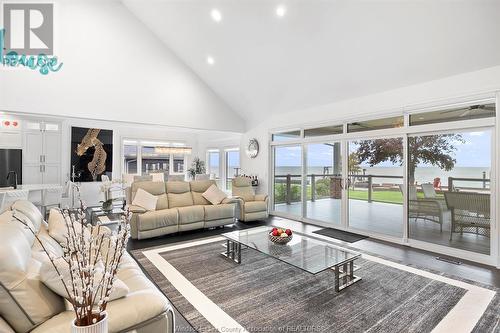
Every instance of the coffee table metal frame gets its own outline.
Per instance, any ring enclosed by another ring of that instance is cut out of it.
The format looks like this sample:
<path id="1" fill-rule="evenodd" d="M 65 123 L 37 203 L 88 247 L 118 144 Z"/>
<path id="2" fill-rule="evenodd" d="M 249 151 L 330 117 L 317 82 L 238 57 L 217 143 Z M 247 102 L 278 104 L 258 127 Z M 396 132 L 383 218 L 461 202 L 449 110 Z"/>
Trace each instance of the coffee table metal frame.
<path id="1" fill-rule="evenodd" d="M 360 253 L 357 256 L 347 259 L 332 266 L 330 269 L 334 271 L 335 283 L 335 291 L 338 292 L 348 287 L 361 280 L 360 277 L 354 275 L 354 271 L 359 268 L 353 264 L 355 260 L 361 257 Z M 242 244 L 239 242 L 226 238 L 226 243 L 222 244 L 225 249 L 226 250 L 220 254 L 238 264 L 241 264 Z M 278 257 L 270 256 L 281 261 Z M 300 268 L 289 263 L 286 263 L 295 267 Z M 244 248 L 248 248 L 249 247 L 243 244 Z M 256 249 L 254 249 L 260 252 L 266 254 Z M 350 250 L 345 252 L 351 252 Z M 309 272 L 307 273 L 314 274 Z"/>

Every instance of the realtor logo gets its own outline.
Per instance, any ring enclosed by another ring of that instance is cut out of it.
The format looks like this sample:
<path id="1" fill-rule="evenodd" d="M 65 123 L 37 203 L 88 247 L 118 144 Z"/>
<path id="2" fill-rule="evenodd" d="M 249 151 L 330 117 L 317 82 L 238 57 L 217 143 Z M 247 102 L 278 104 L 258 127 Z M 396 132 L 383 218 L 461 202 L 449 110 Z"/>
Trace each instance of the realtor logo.
<path id="1" fill-rule="evenodd" d="M 5 53 L 13 52 L 24 55 L 37 55 L 41 54 L 48 55 L 53 55 L 54 49 L 54 12 L 52 3 L 3 3 L 3 22 L 5 35 L 4 38 Z"/>

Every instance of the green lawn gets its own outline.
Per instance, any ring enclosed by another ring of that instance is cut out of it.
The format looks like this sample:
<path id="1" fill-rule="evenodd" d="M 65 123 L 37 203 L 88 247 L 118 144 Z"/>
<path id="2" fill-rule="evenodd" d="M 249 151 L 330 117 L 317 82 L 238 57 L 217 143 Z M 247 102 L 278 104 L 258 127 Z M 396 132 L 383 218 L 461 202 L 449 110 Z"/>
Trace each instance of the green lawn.
<path id="1" fill-rule="evenodd" d="M 372 200 L 376 202 L 382 202 L 399 204 L 403 203 L 402 193 L 399 191 L 372 191 Z M 355 190 L 349 189 L 349 198 L 363 200 L 368 201 L 368 190 Z M 417 198 L 424 198 L 423 192 L 417 192 Z"/>

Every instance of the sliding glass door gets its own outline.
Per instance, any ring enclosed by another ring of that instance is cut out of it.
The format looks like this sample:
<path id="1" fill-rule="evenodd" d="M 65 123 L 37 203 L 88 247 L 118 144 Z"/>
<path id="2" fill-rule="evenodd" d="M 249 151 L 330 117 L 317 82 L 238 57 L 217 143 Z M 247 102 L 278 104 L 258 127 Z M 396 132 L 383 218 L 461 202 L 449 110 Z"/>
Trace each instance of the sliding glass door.
<path id="1" fill-rule="evenodd" d="M 408 219 L 409 237 L 418 240 L 483 254 L 490 254 L 491 220 L 490 216 L 491 190 L 492 131 L 487 129 L 462 132 L 453 132 L 410 136 L 408 140 Z"/>
<path id="2" fill-rule="evenodd" d="M 370 232 L 402 238 L 403 234 L 403 178 L 404 174 L 403 163 L 403 137 L 394 137 L 396 138 L 369 139 L 350 141 L 348 147 L 349 151 L 348 168 L 348 217 L 348 223 L 350 227 Z"/>
<path id="3" fill-rule="evenodd" d="M 341 148 L 340 142 L 333 142 L 331 143 L 312 143 L 306 145 L 306 174 L 305 182 L 307 195 L 305 217 L 309 219 L 321 221 L 330 224 L 341 225 L 341 219 L 342 183 L 343 182 L 342 173 Z"/>
<path id="4" fill-rule="evenodd" d="M 302 147 L 299 145 L 293 145 L 289 146 L 278 146 L 274 147 L 274 182 L 273 187 L 274 191 L 273 196 L 274 210 L 289 216 L 302 217 Z"/>

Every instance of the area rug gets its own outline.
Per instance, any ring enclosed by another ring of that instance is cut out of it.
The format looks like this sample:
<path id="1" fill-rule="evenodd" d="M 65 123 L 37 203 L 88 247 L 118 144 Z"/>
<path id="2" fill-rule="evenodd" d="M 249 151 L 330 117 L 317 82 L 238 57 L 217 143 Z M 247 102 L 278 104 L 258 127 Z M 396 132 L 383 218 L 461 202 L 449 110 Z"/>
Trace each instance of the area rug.
<path id="1" fill-rule="evenodd" d="M 369 237 L 353 233 L 340 230 L 338 230 L 331 228 L 325 228 L 312 232 L 318 234 L 332 238 L 347 242 L 352 243 L 368 238 Z"/>
<path id="2" fill-rule="evenodd" d="M 191 325 L 199 332 L 455 332 L 497 332 L 499 300 L 496 291 L 413 268 L 404 266 L 367 255 L 356 263 L 361 267 L 355 272 L 363 280 L 338 293 L 334 291 L 333 272 L 329 270 L 313 275 L 251 249 L 245 249 L 242 254 L 243 263 L 239 265 L 221 256 L 223 239 L 217 237 L 208 239 L 151 249 L 136 250 L 132 253 L 154 281 Z"/>

